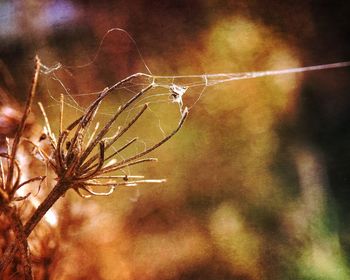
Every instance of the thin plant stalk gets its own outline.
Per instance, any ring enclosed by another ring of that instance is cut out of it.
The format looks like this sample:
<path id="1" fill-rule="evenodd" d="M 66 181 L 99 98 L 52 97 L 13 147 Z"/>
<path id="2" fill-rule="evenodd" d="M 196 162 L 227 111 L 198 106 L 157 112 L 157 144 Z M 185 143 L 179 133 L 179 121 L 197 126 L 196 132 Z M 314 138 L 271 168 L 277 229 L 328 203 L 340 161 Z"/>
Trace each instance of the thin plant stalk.
<path id="1" fill-rule="evenodd" d="M 60 131 L 56 141 L 54 135 L 48 125 L 49 139 L 54 150 L 53 157 L 43 152 L 40 154 L 50 165 L 57 176 L 57 183 L 28 220 L 23 227 L 23 235 L 27 238 L 47 212 L 56 202 L 61 197 L 65 194 L 68 189 L 73 189 L 83 197 L 88 197 L 80 193 L 80 189 L 84 190 L 91 195 L 104 196 L 111 194 L 114 190 L 114 186 L 120 185 L 133 186 L 139 183 L 161 183 L 165 180 L 146 179 L 127 182 L 104 182 L 99 183 L 98 179 L 103 177 L 104 174 L 126 167 L 150 161 L 158 160 L 154 158 L 141 158 L 163 144 L 176 134 L 182 126 L 188 114 L 188 110 L 185 110 L 179 123 L 175 130 L 150 148 L 127 159 L 115 164 L 108 164 L 105 155 L 105 150 L 110 147 L 122 135 L 127 132 L 147 109 L 147 103 L 141 110 L 122 130 L 110 139 L 105 137 L 108 132 L 117 119 L 126 109 L 146 92 L 155 86 L 153 82 L 136 94 L 119 108 L 112 118 L 105 124 L 103 128 L 84 144 L 84 138 L 86 130 L 93 120 L 102 101 L 112 90 L 116 89 L 136 77 L 149 75 L 139 73 L 128 77 L 112 86 L 107 88 L 101 92 L 99 96 L 86 110 L 84 115 L 76 120 L 63 131 L 60 124 Z M 21 249 L 15 244 L 10 244 L 4 254 L 0 266 L 2 272 L 12 260 L 17 250 Z M 109 192 L 96 192 L 91 188 L 92 186 L 110 186 Z M 135 138 L 120 148 L 119 151 L 124 150 L 137 139 Z M 32 86 L 31 95 L 31 100 L 36 86 L 37 76 L 35 74 L 35 86 Z M 99 146 L 99 151 L 96 155 L 91 155 L 97 145 Z M 73 137 L 69 140 L 69 135 L 74 128 L 75 130 Z M 62 124 L 62 111 L 59 119 Z M 110 179 L 117 179 L 121 177 L 115 177 L 111 176 Z M 95 159 L 98 159 L 98 163 L 94 164 Z M 85 162 L 88 157 L 91 159 Z M 60 101 L 63 102 L 62 96 Z M 124 176 L 123 180 L 128 177 Z"/>
<path id="2" fill-rule="evenodd" d="M 9 165 L 6 183 L 5 187 L 5 191 L 9 189 L 11 185 L 13 177 L 15 161 L 17 151 L 19 143 L 25 127 L 26 121 L 30 113 L 34 97 L 36 92 L 39 74 L 40 68 L 40 59 L 36 55 L 35 62 L 35 71 L 31 86 L 31 88 L 27 100 L 24 113 L 23 114 L 20 124 L 16 132 L 13 142 L 11 150 Z"/>

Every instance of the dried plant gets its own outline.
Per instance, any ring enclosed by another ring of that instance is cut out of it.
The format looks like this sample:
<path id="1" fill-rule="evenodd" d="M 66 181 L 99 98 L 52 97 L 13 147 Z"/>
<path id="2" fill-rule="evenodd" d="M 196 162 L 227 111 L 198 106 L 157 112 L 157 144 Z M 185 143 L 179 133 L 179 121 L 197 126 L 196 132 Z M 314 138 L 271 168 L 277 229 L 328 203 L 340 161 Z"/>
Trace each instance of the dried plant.
<path id="1" fill-rule="evenodd" d="M 57 136 L 51 129 L 43 107 L 39 104 L 43 112 L 46 124 L 44 130 L 49 141 L 50 148 L 49 152 L 23 137 L 23 132 L 33 101 L 37 85 L 41 65 L 40 60 L 36 58 L 35 72 L 30 92 L 22 119 L 13 140 L 7 139 L 8 146 L 7 153 L 1 153 L 0 155 L 6 164 L 1 160 L 0 210 L 6 217 L 15 237 L 8 245 L 1 258 L 0 269 L 2 275 L 13 260 L 18 256 L 23 266 L 23 272 L 25 279 L 32 279 L 32 267 L 30 253 L 28 246 L 28 238 L 46 213 L 67 190 L 72 189 L 84 198 L 92 196 L 108 196 L 120 185 L 133 186 L 144 183 L 163 183 L 164 179 L 143 179 L 143 176 L 131 175 L 111 175 L 111 173 L 127 167 L 147 162 L 155 161 L 158 159 L 145 156 L 162 145 L 178 132 L 182 126 L 188 114 L 188 110 L 184 109 L 180 120 L 176 128 L 169 134 L 152 146 L 127 158 L 120 161 L 112 160 L 115 156 L 132 145 L 138 139 L 134 138 L 108 156 L 106 154 L 113 144 L 129 130 L 148 108 L 148 104 L 144 104 L 137 114 L 111 137 L 106 136 L 122 113 L 156 85 L 153 81 L 121 106 L 98 132 L 96 128 L 89 138 L 86 132 L 92 124 L 102 102 L 112 91 L 120 88 L 135 78 L 142 77 L 153 79 L 150 75 L 139 73 L 130 76 L 110 87 L 105 88 L 80 117 L 71 123 L 66 129 L 62 129 L 63 109 L 63 96 L 61 96 L 60 129 Z M 24 196 L 17 196 L 17 191 L 22 187 L 31 182 L 44 180 L 45 176 L 38 176 L 22 182 L 21 177 L 21 165 L 17 160 L 16 153 L 22 140 L 29 141 L 35 148 L 40 157 L 56 175 L 56 181 L 55 185 L 30 217 L 23 223 L 17 210 L 15 202 L 28 199 L 30 193 Z M 98 191 L 98 188 L 108 188 L 107 192 Z"/>
<path id="2" fill-rule="evenodd" d="M 49 275 L 49 269 L 47 263 L 51 263 L 55 255 L 56 243 L 55 239 L 51 247 L 49 239 L 54 239 L 54 233 L 50 235 L 50 229 L 32 232 L 39 227 L 44 216 L 70 188 L 83 198 L 94 196 L 108 196 L 119 186 L 134 186 L 145 183 L 162 183 L 165 179 L 146 179 L 142 176 L 133 174 L 129 175 L 115 175 L 114 173 L 128 167 L 158 160 L 147 155 L 167 141 L 179 131 L 188 115 L 187 107 L 183 109 L 182 97 L 190 86 L 206 85 L 205 87 L 234 80 L 260 77 L 265 76 L 343 67 L 349 66 L 350 62 L 344 62 L 318 66 L 305 67 L 274 71 L 186 76 L 156 76 L 140 73 L 132 75 L 107 88 L 100 92 L 95 100 L 83 111 L 82 115 L 75 120 L 64 129 L 63 122 L 64 98 L 61 94 L 60 107 L 60 124 L 58 133 L 52 131 L 43 106 L 39 103 L 45 120 L 44 133 L 39 139 L 47 141 L 49 147 L 43 147 L 26 138 L 23 134 L 31 109 L 37 86 L 40 71 L 48 73 L 52 71 L 41 64 L 40 60 L 36 57 L 35 71 L 31 87 L 23 115 L 20 120 L 15 134 L 7 136 L 5 151 L 0 152 L 0 249 L 2 253 L 0 260 L 0 278 L 21 274 L 26 279 L 33 279 L 33 268 L 39 263 L 43 275 Z M 142 151 L 131 155 L 118 161 L 115 157 L 132 146 L 138 139 L 133 138 L 119 148 L 115 147 L 116 141 L 126 135 L 134 125 L 143 115 L 149 106 L 144 102 L 146 93 L 156 87 L 166 87 L 169 91 L 169 96 L 174 102 L 179 104 L 181 117 L 175 129 L 156 143 Z M 35 182 L 41 184 L 46 177 L 42 174 L 24 179 L 23 164 L 19 161 L 18 149 L 25 143 L 32 145 L 35 152 L 32 157 L 38 157 L 55 175 L 55 185 L 50 189 L 41 190 L 40 194 L 44 197 L 39 205 L 30 204 L 30 210 L 24 211 L 20 203 L 29 202 L 32 197 L 30 192 L 23 192 L 24 187 Z M 124 88 L 127 84 L 140 77 L 148 79 L 149 83 L 119 107 L 101 129 L 93 128 L 94 121 L 103 101 L 114 91 Z M 184 78 L 199 78 L 200 82 L 182 86 L 172 83 L 169 87 L 169 79 L 173 80 Z M 127 112 L 128 116 L 127 121 L 114 135 L 108 136 L 122 114 Z M 135 115 L 129 118 L 132 106 L 140 109 Z M 165 83 L 155 83 L 156 80 Z M 86 132 L 93 131 L 91 135 Z M 40 257 L 41 250 L 44 255 Z M 45 235 L 46 230 L 49 235 Z"/>

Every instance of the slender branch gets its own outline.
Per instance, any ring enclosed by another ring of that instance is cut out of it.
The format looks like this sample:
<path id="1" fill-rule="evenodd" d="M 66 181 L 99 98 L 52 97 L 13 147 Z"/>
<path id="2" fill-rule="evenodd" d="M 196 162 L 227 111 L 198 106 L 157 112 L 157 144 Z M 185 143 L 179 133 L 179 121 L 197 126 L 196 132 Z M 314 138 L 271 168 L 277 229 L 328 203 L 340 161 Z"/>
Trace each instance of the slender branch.
<path id="1" fill-rule="evenodd" d="M 136 137 L 134 138 L 126 143 L 126 144 L 121 147 L 106 158 L 105 161 L 107 161 L 112 158 L 118 154 L 122 151 L 124 150 L 136 141 L 139 139 Z"/>
<path id="2" fill-rule="evenodd" d="M 125 134 L 125 132 L 129 130 L 132 125 L 138 120 L 148 107 L 148 104 L 145 104 L 142 108 L 127 125 L 120 131 L 109 141 L 107 143 L 105 149 L 106 150 L 114 144 L 121 136 Z M 82 167 L 81 169 L 84 170 L 84 168 L 86 168 L 95 161 L 98 157 L 98 155 L 95 155 L 87 161 Z"/>
<path id="3" fill-rule="evenodd" d="M 5 270 L 12 261 L 18 249 L 18 247 L 13 243 L 9 245 L 5 251 L 0 262 L 0 275 L 4 275 L 3 274 Z"/>
<path id="4" fill-rule="evenodd" d="M 19 182 L 21 175 L 21 170 L 18 162 L 15 158 L 13 161 L 13 173 L 12 178 L 14 174 L 15 169 L 17 174 L 15 183 L 13 185 L 12 189 L 8 190 L 9 191 L 4 190 L 7 194 L 7 198 L 10 199 L 11 199 L 18 188 Z M 11 158 L 12 157 L 7 154 L 3 153 L 0 153 L 0 158 L 6 158 L 9 162 Z M 8 177 L 5 179 L 8 180 Z"/>
<path id="5" fill-rule="evenodd" d="M 141 184 L 148 183 L 163 183 L 167 181 L 164 179 L 146 179 L 144 180 L 137 180 L 122 182 L 110 182 L 102 183 L 98 183 L 90 182 L 85 184 L 88 186 L 96 186 L 94 187 L 103 186 L 128 186 Z"/>
<path id="6" fill-rule="evenodd" d="M 59 181 L 51 191 L 45 199 L 38 207 L 33 214 L 26 224 L 24 226 L 24 232 L 28 237 L 32 231 L 35 227 L 40 221 L 47 212 L 64 193 L 68 190 L 70 186 L 68 182 L 60 181 Z"/>
<path id="7" fill-rule="evenodd" d="M 142 179 L 145 177 L 141 175 L 110 175 L 108 176 L 95 176 L 94 179 L 109 179 L 107 180 L 116 179 L 122 179 L 126 181 L 130 179 L 134 179 L 132 178 L 138 179 Z"/>
<path id="8" fill-rule="evenodd" d="M 47 131 L 49 137 L 51 137 L 54 142 L 55 140 L 55 139 L 52 133 L 51 127 L 45 110 L 41 102 L 38 102 L 38 104 L 44 118 L 45 123 Z"/>
<path id="9" fill-rule="evenodd" d="M 63 130 L 63 117 L 64 105 L 63 107 L 64 103 L 64 96 L 61 92 L 60 99 L 60 115 L 59 130 L 59 135 Z"/>
<path id="10" fill-rule="evenodd" d="M 71 140 L 71 144 L 67 152 L 67 157 L 76 154 L 76 150 L 75 152 L 74 149 L 79 149 L 81 146 L 85 135 L 85 131 L 88 126 L 92 121 L 96 114 L 100 104 L 103 101 L 101 101 L 98 103 L 89 110 L 87 110 L 79 122 L 76 130 L 74 135 Z M 76 164 L 78 165 L 80 161 L 76 159 Z"/>
<path id="11" fill-rule="evenodd" d="M 144 73 L 137 73 L 123 79 L 112 86 L 108 87 L 104 90 L 102 91 L 100 95 L 90 106 L 90 107 L 94 106 L 94 104 L 99 102 L 105 98 L 110 92 L 116 89 L 137 77 L 146 77 L 151 78 L 154 80 L 152 76 Z M 152 83 L 151 83 L 152 85 L 154 84 Z"/>
<path id="12" fill-rule="evenodd" d="M 88 172 L 84 172 L 85 175 L 80 177 L 79 176 L 79 180 L 85 180 L 90 178 L 97 174 L 101 169 L 102 168 L 105 161 L 104 152 L 105 154 L 105 145 L 103 141 L 101 143 L 100 141 L 99 150 L 100 150 L 99 155 L 99 161 L 97 165 L 96 164 L 96 169 L 89 173 Z"/>
<path id="13" fill-rule="evenodd" d="M 35 65 L 35 73 L 33 78 L 31 87 L 28 98 L 26 103 L 25 110 L 22 117 L 21 121 L 14 138 L 11 150 L 10 161 L 6 183 L 5 190 L 9 190 L 12 183 L 13 176 L 14 170 L 14 163 L 18 147 L 19 142 L 24 130 L 26 121 L 29 115 L 33 101 L 37 86 L 38 79 L 40 68 L 40 61 L 37 55 L 35 59 L 36 60 Z"/>
<path id="14" fill-rule="evenodd" d="M 65 182 L 60 181 L 56 185 L 44 200 L 35 211 L 23 228 L 23 235 L 26 239 L 35 227 L 40 221 L 47 212 L 55 203 L 67 190 L 69 188 L 69 184 Z M 2 257 L 0 264 L 0 273 L 3 273 L 6 268 L 12 261 L 16 253 L 20 248 L 12 243 L 7 248 Z"/>
<path id="15" fill-rule="evenodd" d="M 23 226 L 21 221 L 17 214 L 15 209 L 5 206 L 4 209 L 5 212 L 10 221 L 10 225 L 15 237 L 15 243 L 10 245 L 3 255 L 3 258 L 0 264 L 0 274 L 3 274 L 6 268 L 11 262 L 13 257 L 18 249 L 24 269 L 23 271 L 25 280 L 29 280 L 33 279 L 31 265 L 31 259 L 30 252 L 28 244 L 27 237 L 25 234 Z"/>
<path id="16" fill-rule="evenodd" d="M 144 105 L 142 108 L 128 124 L 117 134 L 114 138 L 107 142 L 106 146 L 106 150 L 107 149 L 113 145 L 117 140 L 127 132 L 134 123 L 138 120 L 148 107 L 148 104 L 144 104 Z"/>
<path id="17" fill-rule="evenodd" d="M 24 232 L 24 229 L 21 221 L 18 216 L 15 212 L 14 209 L 10 209 L 11 212 L 10 216 L 12 221 L 11 222 L 11 226 L 14 232 L 19 245 L 19 250 L 23 264 L 24 268 L 24 278 L 25 280 L 29 280 L 33 279 L 32 273 L 31 262 L 31 256 L 28 244 L 27 237 Z"/>
<path id="18" fill-rule="evenodd" d="M 63 157 L 64 157 L 62 148 L 65 141 L 69 133 L 69 130 L 66 130 L 60 134 L 58 138 L 57 147 L 57 148 L 55 151 L 55 157 L 57 168 L 57 170 L 65 170 L 65 163 Z"/>
<path id="19" fill-rule="evenodd" d="M 97 131 L 99 127 L 100 123 L 98 122 L 97 122 L 94 129 L 87 142 L 86 146 L 89 146 L 91 142 L 92 142 Z"/>
<path id="20" fill-rule="evenodd" d="M 64 193 L 69 189 L 70 185 L 68 182 L 63 181 L 59 181 L 45 199 L 39 206 L 35 211 L 31 217 L 23 227 L 23 233 L 25 237 L 28 237 L 35 227 L 41 220 L 47 212 Z M 0 264 L 0 272 L 3 272 L 13 259 L 16 253 L 19 248 L 14 244 L 10 244 L 3 255 Z"/>
<path id="21" fill-rule="evenodd" d="M 115 115 L 111 118 L 103 128 L 98 134 L 94 140 L 86 149 L 82 155 L 80 159 L 80 163 L 83 163 L 84 161 L 91 152 L 98 142 L 100 142 L 105 135 L 109 130 L 112 125 L 115 121 L 121 114 L 124 110 L 128 108 L 131 104 L 141 96 L 147 91 L 151 89 L 153 86 L 153 84 L 150 84 L 150 85 L 143 89 L 129 100 L 120 107 L 119 108 Z"/>
<path id="22" fill-rule="evenodd" d="M 147 154 L 156 149 L 166 142 L 171 138 L 179 131 L 188 115 L 188 111 L 186 107 L 181 118 L 181 119 L 178 125 L 175 130 L 164 138 L 159 142 L 144 151 L 137 154 L 127 159 L 113 165 L 111 165 L 101 169 L 100 174 L 102 174 L 106 172 L 109 172 L 120 169 L 121 167 L 128 166 L 128 163 L 133 161 Z"/>
<path id="23" fill-rule="evenodd" d="M 139 164 L 145 162 L 158 161 L 158 159 L 156 158 L 143 158 L 145 159 L 141 159 L 132 161 L 126 160 L 116 164 L 108 166 L 104 168 L 97 173 L 97 175 L 102 174 L 108 173 L 114 171 L 119 170 L 126 167 Z"/>
<path id="24" fill-rule="evenodd" d="M 34 146 L 35 150 L 40 156 L 40 157 L 50 165 L 53 170 L 56 170 L 56 168 L 54 160 L 46 153 L 44 149 L 42 149 L 35 143 L 29 139 L 25 138 L 23 138 L 23 140 L 29 143 Z M 56 148 L 52 146 L 52 147 L 56 149 Z M 51 144 L 53 143 L 51 142 L 50 142 Z"/>
<path id="25" fill-rule="evenodd" d="M 105 162 L 106 162 L 110 159 L 117 155 L 118 154 L 122 151 L 124 150 L 136 141 L 139 139 L 136 137 L 135 137 L 117 150 L 112 153 L 112 154 L 105 158 Z M 88 168 L 87 168 L 85 172 L 88 171 L 96 166 L 98 164 L 95 164 L 93 165 Z M 84 164 L 83 168 L 85 166 Z"/>

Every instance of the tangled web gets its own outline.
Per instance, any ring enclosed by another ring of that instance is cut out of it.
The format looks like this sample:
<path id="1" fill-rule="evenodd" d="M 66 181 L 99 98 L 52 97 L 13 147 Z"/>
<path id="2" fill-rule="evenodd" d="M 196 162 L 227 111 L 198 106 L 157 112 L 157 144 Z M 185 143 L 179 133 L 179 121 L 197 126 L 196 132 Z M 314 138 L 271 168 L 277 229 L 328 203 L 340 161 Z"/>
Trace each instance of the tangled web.
<path id="1" fill-rule="evenodd" d="M 134 40 L 125 30 L 115 28 L 108 31 L 102 40 L 93 60 L 87 64 L 75 67 L 59 64 L 49 67 L 41 64 L 41 71 L 46 78 L 48 85 L 48 94 L 53 101 L 46 109 L 53 116 L 61 116 L 60 120 L 54 119 L 46 122 L 46 132 L 50 134 L 52 122 L 57 126 L 59 131 L 63 131 L 64 122 L 70 123 L 68 119 L 72 116 L 76 119 L 87 114 L 93 104 L 97 105 L 94 115 L 93 122 L 86 131 L 85 140 L 88 147 L 95 137 L 102 132 L 110 122 L 103 141 L 107 141 L 104 158 L 106 162 L 104 168 L 111 166 L 117 166 L 117 162 L 129 162 L 130 164 L 121 164 L 122 168 L 115 169 L 116 174 L 105 177 L 100 175 L 100 179 L 121 179 L 120 183 L 110 183 L 106 181 L 102 184 L 94 185 L 108 187 L 106 192 L 95 193 L 92 189 L 87 189 L 90 195 L 100 194 L 105 195 L 111 193 L 117 185 L 135 186 L 141 183 L 160 183 L 165 180 L 147 180 L 130 169 L 138 159 L 159 147 L 177 133 L 182 126 L 189 112 L 201 97 L 207 88 L 220 84 L 238 80 L 327 69 L 346 67 L 350 66 L 350 61 L 313 66 L 254 72 L 186 75 L 154 75 L 145 62 Z M 147 71 L 143 73 L 136 73 L 125 78 L 116 83 L 94 92 L 76 92 L 65 82 L 64 75 L 72 76 L 72 69 L 82 69 L 90 66 L 95 63 L 102 45 L 107 35 L 114 31 L 123 32 L 133 43 Z M 197 98 L 186 100 L 193 92 L 197 92 Z M 98 160 L 97 156 L 87 159 L 88 164 Z M 69 146 L 69 141 L 65 144 Z"/>

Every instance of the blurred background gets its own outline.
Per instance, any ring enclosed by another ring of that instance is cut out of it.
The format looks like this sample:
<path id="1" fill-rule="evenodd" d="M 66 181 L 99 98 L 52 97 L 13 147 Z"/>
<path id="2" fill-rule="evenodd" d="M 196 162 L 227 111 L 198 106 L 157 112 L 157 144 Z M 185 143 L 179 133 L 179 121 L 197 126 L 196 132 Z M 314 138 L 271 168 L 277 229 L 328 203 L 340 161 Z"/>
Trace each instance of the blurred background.
<path id="1" fill-rule="evenodd" d="M 190 115 L 183 128 L 172 140 L 153 153 L 159 159 L 159 163 L 137 167 L 137 171 L 150 178 L 167 178 L 167 183 L 118 189 L 111 197 L 83 200 L 73 192 L 66 197 L 60 213 L 58 254 L 49 275 L 53 279 L 183 279 L 349 279 L 350 241 L 349 205 L 350 121 L 350 69 L 338 69 L 238 81 L 207 87 L 199 99 L 202 88 L 192 89 L 184 99 L 185 105 L 191 106 Z M 67 109 L 64 117 L 67 124 L 79 116 L 78 108 L 86 106 L 97 96 L 84 94 L 100 90 L 133 73 L 148 71 L 138 53 L 138 48 L 152 73 L 158 75 L 180 75 L 271 70 L 330 63 L 349 60 L 350 4 L 345 1 L 241 1 L 130 1 L 94 1 L 44 0 L 10 1 L 0 0 L 0 93 L 5 97 L 1 103 L 23 104 L 31 82 L 35 54 L 39 55 L 44 65 L 52 66 L 59 62 L 64 66 L 60 79 L 67 91 L 49 75 L 42 75 L 38 100 L 44 103 L 53 127 L 57 128 L 57 101 L 61 93 L 73 96 L 77 103 L 66 97 Z M 155 100 L 154 111 L 138 129 L 145 134 L 146 145 L 180 120 L 177 104 L 157 105 Z M 123 32 L 114 32 L 106 37 L 96 58 L 97 49 L 107 31 L 115 27 L 122 28 L 131 34 L 137 45 Z M 117 95 L 104 107 L 111 113 L 121 101 Z M 35 109 L 35 122 L 44 124 L 39 111 Z M 69 206 L 69 215 L 64 209 Z"/>

